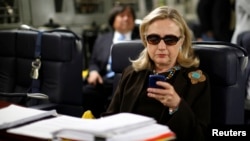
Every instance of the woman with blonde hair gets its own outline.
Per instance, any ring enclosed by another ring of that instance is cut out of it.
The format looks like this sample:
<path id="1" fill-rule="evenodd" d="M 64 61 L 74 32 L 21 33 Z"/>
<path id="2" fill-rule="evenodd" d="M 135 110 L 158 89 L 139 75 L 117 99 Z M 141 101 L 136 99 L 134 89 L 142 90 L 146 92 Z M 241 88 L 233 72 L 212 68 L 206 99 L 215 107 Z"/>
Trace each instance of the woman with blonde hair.
<path id="1" fill-rule="evenodd" d="M 210 88 L 208 75 L 199 68 L 199 58 L 194 53 L 191 42 L 191 33 L 185 21 L 178 11 L 168 6 L 163 6 L 155 9 L 144 18 L 140 26 L 140 36 L 145 48 L 136 60 L 131 60 L 132 65 L 126 68 L 123 73 L 121 79 L 115 92 L 112 100 L 107 110 L 103 115 L 108 114 L 108 115 L 123 112 L 129 112 L 143 115 L 153 117 L 158 123 L 169 126 L 170 129 L 175 132 L 177 140 L 201 141 L 206 139 L 206 131 L 210 121 Z M 159 77 L 163 79 L 154 83 L 153 79 L 158 79 Z"/>

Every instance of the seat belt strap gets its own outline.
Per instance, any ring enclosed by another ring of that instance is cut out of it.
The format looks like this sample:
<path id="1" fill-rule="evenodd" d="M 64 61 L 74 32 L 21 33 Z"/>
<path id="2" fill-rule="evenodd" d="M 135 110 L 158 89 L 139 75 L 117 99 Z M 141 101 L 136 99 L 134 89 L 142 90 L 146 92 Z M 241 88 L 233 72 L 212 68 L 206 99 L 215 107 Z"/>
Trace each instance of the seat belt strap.
<path id="1" fill-rule="evenodd" d="M 32 68 L 30 76 L 31 76 L 32 80 L 31 89 L 31 93 L 36 93 L 40 92 L 40 86 L 39 71 L 41 67 L 41 48 L 42 34 L 44 33 L 39 31 L 37 35 L 36 43 L 35 48 L 35 59 L 36 60 L 32 61 L 31 66 Z"/>

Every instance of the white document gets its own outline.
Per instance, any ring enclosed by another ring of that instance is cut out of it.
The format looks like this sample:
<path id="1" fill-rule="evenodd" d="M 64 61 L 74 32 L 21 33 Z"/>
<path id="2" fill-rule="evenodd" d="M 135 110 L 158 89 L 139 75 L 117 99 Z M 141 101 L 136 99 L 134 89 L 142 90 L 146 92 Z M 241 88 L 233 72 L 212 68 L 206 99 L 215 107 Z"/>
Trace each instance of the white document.
<path id="1" fill-rule="evenodd" d="M 0 109 L 0 129 L 4 129 L 8 128 L 25 123 L 36 120 L 46 117 L 50 116 L 54 116 L 57 115 L 56 110 L 49 111 L 45 111 L 36 109 L 28 108 L 12 104 L 6 107 Z"/>
<path id="2" fill-rule="evenodd" d="M 86 134 L 86 132 L 83 132 L 80 130 L 65 129 L 58 132 L 55 135 L 53 139 L 53 141 L 60 141 L 64 139 L 68 140 L 66 139 L 81 141 L 93 141 L 97 140 L 102 141 L 100 140 L 111 141 L 155 141 L 157 140 L 166 141 L 175 139 L 175 134 L 166 126 L 155 123 L 156 124 L 145 125 L 147 126 L 140 127 L 133 129 L 132 129 L 127 132 L 115 134 L 113 136 L 103 137 L 97 137 L 90 134 Z"/>
<path id="3" fill-rule="evenodd" d="M 69 116 L 65 116 L 64 115 L 60 116 L 52 118 L 39 121 L 29 124 L 25 125 L 20 127 L 14 128 L 7 130 L 7 132 L 17 134 L 28 136 L 45 139 L 52 139 L 53 135 L 53 133 L 59 130 L 66 129 L 81 129 L 81 127 L 86 126 L 84 127 L 92 126 L 96 126 L 93 124 L 95 124 L 94 120 L 89 119 L 88 121 L 86 118 L 86 120 L 79 118 Z"/>
<path id="4" fill-rule="evenodd" d="M 143 141 L 148 140 L 152 141 L 155 140 L 162 141 L 166 141 L 175 139 L 175 134 L 166 126 L 159 124 L 153 124 L 146 126 L 135 129 L 129 132 L 123 133 L 125 134 L 120 134 L 106 139 L 106 141 L 128 141 L 128 139 L 131 141 Z"/>
<path id="5" fill-rule="evenodd" d="M 136 114 L 128 113 L 120 113 L 118 114 L 101 118 L 97 121 L 97 123 L 99 126 L 98 128 L 94 128 L 93 131 L 94 132 L 98 135 L 107 137 L 108 136 L 112 136 L 113 134 L 117 134 L 127 132 L 133 129 L 149 125 L 157 122 L 152 118 Z"/>
<path id="6" fill-rule="evenodd" d="M 7 132 L 17 134 L 46 139 L 53 139 L 53 134 L 55 137 L 57 133 L 62 133 L 61 131 L 65 130 L 69 130 L 73 131 L 75 130 L 80 131 L 81 135 L 84 134 L 84 139 L 93 140 L 97 137 L 109 138 L 118 134 L 121 134 L 129 132 L 132 130 L 150 125 L 157 122 L 152 118 L 151 118 L 130 113 L 121 113 L 114 115 L 98 119 L 84 119 L 68 116 L 64 116 L 64 115 L 53 118 L 43 120 L 19 127 L 7 130 Z M 78 132 L 72 132 L 70 133 L 76 133 L 72 136 L 77 136 Z"/>

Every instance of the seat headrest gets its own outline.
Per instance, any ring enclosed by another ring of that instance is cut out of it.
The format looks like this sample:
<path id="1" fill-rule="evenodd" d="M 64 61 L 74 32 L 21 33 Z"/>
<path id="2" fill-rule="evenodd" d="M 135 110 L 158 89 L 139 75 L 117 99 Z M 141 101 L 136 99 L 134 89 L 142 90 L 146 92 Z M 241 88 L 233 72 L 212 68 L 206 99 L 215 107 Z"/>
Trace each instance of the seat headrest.
<path id="1" fill-rule="evenodd" d="M 42 36 L 41 49 L 42 60 L 61 61 L 68 61 L 72 59 L 72 47 L 76 43 L 72 42 L 67 42 L 72 40 L 69 40 L 75 36 L 67 34 L 62 34 L 52 33 L 54 34 L 44 32 Z M 38 33 L 35 31 L 17 31 L 17 37 L 16 41 L 17 47 L 16 46 L 17 51 L 17 55 L 20 57 L 25 57 L 34 58 L 35 47 L 36 43 L 36 38 Z M 48 45 L 48 42 L 50 46 L 45 46 Z"/>
<path id="2" fill-rule="evenodd" d="M 199 56 L 200 60 L 200 68 L 206 72 L 212 80 L 217 80 L 212 83 L 218 83 L 216 84 L 227 86 L 236 84 L 240 73 L 243 74 L 248 60 L 248 57 L 245 49 L 241 47 L 234 44 L 223 42 L 193 42 L 193 47 L 195 51 L 195 53 Z"/>
<path id="3" fill-rule="evenodd" d="M 246 49 L 249 54 L 250 54 L 250 31 L 244 31 L 246 32 L 242 32 L 241 35 L 240 33 L 237 39 L 237 44 L 241 46 Z"/>
<path id="4" fill-rule="evenodd" d="M 220 85 L 232 85 L 236 83 L 237 79 L 238 73 L 243 73 L 244 69 L 245 69 L 245 65 L 248 59 L 247 53 L 245 49 L 239 46 L 230 43 L 218 42 L 193 42 L 193 46 L 195 53 L 199 56 L 200 60 L 200 65 L 201 69 L 208 73 L 210 77 L 214 77 Z M 111 51 L 112 57 L 112 70 L 117 73 L 121 73 L 127 66 L 131 64 L 128 58 L 134 59 L 138 57 L 140 53 L 144 48 L 143 43 L 139 40 L 133 40 L 131 41 L 126 41 L 114 44 Z"/>
<path id="5" fill-rule="evenodd" d="M 24 30 L 2 30 L 0 33 L 1 40 L 0 43 L 0 52 L 1 56 L 16 56 L 24 58 L 34 58 L 35 54 L 35 48 L 37 37 L 38 32 L 36 31 Z M 72 59 L 73 58 L 72 54 L 73 50 L 72 51 L 72 46 L 75 46 L 76 42 L 73 42 L 77 40 L 73 40 L 72 39 L 77 39 L 75 35 L 71 32 L 63 31 L 56 31 L 52 32 L 44 32 L 42 36 L 41 49 L 42 60 L 61 61 L 68 61 Z"/>
<path id="6" fill-rule="evenodd" d="M 124 41 L 117 43 L 113 44 L 112 48 L 111 48 L 112 66 L 112 70 L 116 72 L 117 73 L 121 73 L 123 70 L 125 68 L 132 63 L 129 61 L 129 57 L 131 59 L 135 59 L 139 56 L 140 52 L 145 48 L 140 40 L 134 40 L 132 41 Z"/>
<path id="7" fill-rule="evenodd" d="M 1 31 L 0 34 L 0 55 L 3 56 L 15 56 L 15 41 L 16 37 L 15 34 L 16 36 L 15 32 L 3 31 Z"/>

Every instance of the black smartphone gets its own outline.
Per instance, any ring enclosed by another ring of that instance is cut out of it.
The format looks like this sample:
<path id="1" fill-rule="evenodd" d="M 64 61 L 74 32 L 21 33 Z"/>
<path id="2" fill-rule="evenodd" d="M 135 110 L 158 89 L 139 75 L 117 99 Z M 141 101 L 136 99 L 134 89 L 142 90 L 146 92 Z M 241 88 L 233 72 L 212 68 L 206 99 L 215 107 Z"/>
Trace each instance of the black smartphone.
<path id="1" fill-rule="evenodd" d="M 149 80 L 148 87 L 155 88 L 162 88 L 162 87 L 157 85 L 156 82 L 157 81 L 165 81 L 165 76 L 161 75 L 149 75 Z"/>

